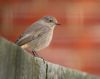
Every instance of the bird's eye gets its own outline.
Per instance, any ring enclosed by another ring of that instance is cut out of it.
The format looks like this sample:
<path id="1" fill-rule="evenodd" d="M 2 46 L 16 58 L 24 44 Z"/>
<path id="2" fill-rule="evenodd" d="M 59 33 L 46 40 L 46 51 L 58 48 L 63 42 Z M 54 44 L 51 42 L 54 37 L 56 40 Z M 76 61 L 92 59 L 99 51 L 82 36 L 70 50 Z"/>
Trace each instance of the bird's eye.
<path id="1" fill-rule="evenodd" d="M 49 20 L 49 22 L 53 22 L 53 20 Z"/>

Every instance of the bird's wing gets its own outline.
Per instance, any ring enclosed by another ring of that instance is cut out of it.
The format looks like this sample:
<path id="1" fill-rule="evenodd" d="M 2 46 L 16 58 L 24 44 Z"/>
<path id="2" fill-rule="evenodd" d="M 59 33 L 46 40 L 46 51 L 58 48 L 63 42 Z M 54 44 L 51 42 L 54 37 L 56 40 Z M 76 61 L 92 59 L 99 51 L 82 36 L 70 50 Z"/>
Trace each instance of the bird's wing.
<path id="1" fill-rule="evenodd" d="M 20 46 L 21 46 L 28 42 L 32 41 L 33 37 L 31 33 L 25 35 L 21 34 L 20 36 L 16 41 L 15 43 Z"/>
<path id="2" fill-rule="evenodd" d="M 16 41 L 15 43 L 20 46 L 21 46 L 37 38 L 42 35 L 48 31 L 47 28 L 45 31 L 44 29 L 46 28 L 41 27 L 39 28 L 34 30 L 34 29 L 30 31 L 26 32 L 28 33 L 25 32 L 22 34 L 20 36 Z M 28 28 L 28 30 L 29 30 L 29 29 Z"/>

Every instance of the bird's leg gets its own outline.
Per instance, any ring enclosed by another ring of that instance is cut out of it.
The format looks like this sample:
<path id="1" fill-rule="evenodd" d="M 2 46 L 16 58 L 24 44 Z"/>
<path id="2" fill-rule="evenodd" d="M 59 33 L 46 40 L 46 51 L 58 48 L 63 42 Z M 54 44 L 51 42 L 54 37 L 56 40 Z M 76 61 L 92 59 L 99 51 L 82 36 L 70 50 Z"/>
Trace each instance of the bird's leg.
<path id="1" fill-rule="evenodd" d="M 33 50 L 32 51 L 33 55 L 42 59 L 43 59 L 44 64 L 45 63 L 44 58 L 39 56 L 37 52 Z"/>
<path id="2" fill-rule="evenodd" d="M 32 54 L 37 57 L 39 57 L 39 56 L 36 51 L 32 50 Z"/>

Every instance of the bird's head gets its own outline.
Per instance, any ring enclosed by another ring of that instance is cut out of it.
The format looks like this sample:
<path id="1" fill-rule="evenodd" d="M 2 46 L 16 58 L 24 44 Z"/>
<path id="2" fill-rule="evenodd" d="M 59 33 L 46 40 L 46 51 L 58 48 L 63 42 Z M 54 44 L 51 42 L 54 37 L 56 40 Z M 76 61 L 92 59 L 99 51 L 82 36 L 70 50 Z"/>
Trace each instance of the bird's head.
<path id="1" fill-rule="evenodd" d="M 42 24 L 46 24 L 45 25 L 50 27 L 50 28 L 54 27 L 53 28 L 57 25 L 60 25 L 55 17 L 51 16 L 45 16 L 40 19 L 40 20 Z"/>

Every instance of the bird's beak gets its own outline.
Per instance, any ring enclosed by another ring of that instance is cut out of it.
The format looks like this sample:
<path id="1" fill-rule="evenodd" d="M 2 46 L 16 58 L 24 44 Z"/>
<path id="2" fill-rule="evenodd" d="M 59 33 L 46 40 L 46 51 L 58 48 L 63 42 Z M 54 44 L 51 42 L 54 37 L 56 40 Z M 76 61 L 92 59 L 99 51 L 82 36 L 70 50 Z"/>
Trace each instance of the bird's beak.
<path id="1" fill-rule="evenodd" d="M 60 23 L 56 23 L 56 25 L 62 25 Z"/>

